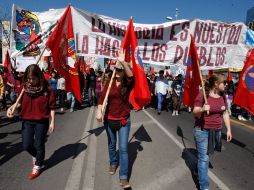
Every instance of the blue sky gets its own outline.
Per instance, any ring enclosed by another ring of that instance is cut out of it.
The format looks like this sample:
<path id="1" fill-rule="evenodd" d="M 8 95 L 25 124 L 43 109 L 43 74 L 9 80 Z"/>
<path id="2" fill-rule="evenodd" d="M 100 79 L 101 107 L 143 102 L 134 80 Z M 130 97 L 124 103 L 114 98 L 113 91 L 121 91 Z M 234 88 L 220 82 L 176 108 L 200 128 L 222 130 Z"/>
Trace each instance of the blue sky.
<path id="1" fill-rule="evenodd" d="M 194 18 L 217 20 L 229 22 L 245 22 L 246 18 L 247 10 L 254 6 L 254 0 L 183 0 L 127 0 L 125 1 L 115 0 L 48 0 L 0 0 L 0 15 L 6 10 L 11 13 L 11 5 L 14 3 L 25 9 L 32 11 L 45 11 L 51 8 L 64 8 L 70 3 L 74 6 L 90 12 L 101 14 L 112 17 L 124 20 L 128 20 L 130 16 L 133 16 L 134 22 L 141 23 L 151 23 L 149 24 L 166 22 L 166 15 L 175 18 L 175 9 L 179 8 L 179 14 L 178 19 L 196 19 Z"/>

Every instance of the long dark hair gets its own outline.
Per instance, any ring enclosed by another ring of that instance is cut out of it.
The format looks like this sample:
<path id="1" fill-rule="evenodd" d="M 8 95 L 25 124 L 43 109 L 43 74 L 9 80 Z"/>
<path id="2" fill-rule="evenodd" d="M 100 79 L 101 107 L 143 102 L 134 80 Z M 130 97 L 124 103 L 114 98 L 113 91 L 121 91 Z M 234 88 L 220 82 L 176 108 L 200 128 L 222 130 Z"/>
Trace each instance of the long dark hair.
<path id="1" fill-rule="evenodd" d="M 23 81 L 24 85 L 30 84 L 29 83 L 29 76 L 31 76 L 38 77 L 39 79 L 38 87 L 41 87 L 42 90 L 47 90 L 48 88 L 48 83 L 45 78 L 42 71 L 41 70 L 37 64 L 31 64 L 33 65 L 29 65 L 26 69 L 23 77 Z"/>
<path id="2" fill-rule="evenodd" d="M 121 94 L 123 98 L 124 101 L 128 101 L 129 95 L 130 91 L 129 93 L 128 83 L 126 82 L 128 82 L 126 77 L 125 75 L 122 79 L 121 84 Z"/>

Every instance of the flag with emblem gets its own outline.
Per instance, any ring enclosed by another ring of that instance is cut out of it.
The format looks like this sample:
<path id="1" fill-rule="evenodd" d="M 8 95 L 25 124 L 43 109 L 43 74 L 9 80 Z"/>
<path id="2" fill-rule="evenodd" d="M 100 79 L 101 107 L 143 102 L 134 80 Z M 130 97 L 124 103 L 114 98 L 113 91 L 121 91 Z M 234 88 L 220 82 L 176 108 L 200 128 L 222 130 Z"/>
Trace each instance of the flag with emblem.
<path id="1" fill-rule="evenodd" d="M 81 102 L 81 97 L 80 84 L 78 68 L 76 53 L 74 37 L 72 20 L 71 7 L 69 4 L 60 20 L 46 43 L 46 47 L 47 45 L 51 51 L 52 56 L 54 64 L 54 68 L 56 69 L 59 74 L 65 78 L 65 85 L 66 91 L 72 92 L 78 101 Z"/>
<path id="2" fill-rule="evenodd" d="M 132 71 L 135 78 L 135 82 L 133 90 L 131 92 L 129 99 L 130 102 L 133 106 L 135 110 L 139 110 L 141 109 L 149 103 L 151 99 L 150 93 L 147 81 L 145 72 L 144 71 L 141 58 L 139 53 L 138 44 L 134 30 L 133 22 L 131 17 L 125 36 L 123 40 L 121 46 L 124 49 L 126 57 L 126 61 L 132 63 Z"/>
<path id="3" fill-rule="evenodd" d="M 188 106 L 192 108 L 193 108 L 194 104 L 194 102 L 199 92 L 200 78 L 198 62 L 198 58 L 197 49 L 193 38 L 191 35 L 191 40 L 188 57 L 187 64 L 187 68 L 185 77 L 184 90 L 183 98 L 182 100 L 184 105 Z"/>
<path id="4" fill-rule="evenodd" d="M 252 114 L 254 114 L 254 49 L 253 49 L 251 50 L 250 50 L 246 58 L 243 69 L 240 76 L 239 82 L 235 96 L 234 100 L 234 104 L 235 104 L 245 109 L 251 113 Z"/>

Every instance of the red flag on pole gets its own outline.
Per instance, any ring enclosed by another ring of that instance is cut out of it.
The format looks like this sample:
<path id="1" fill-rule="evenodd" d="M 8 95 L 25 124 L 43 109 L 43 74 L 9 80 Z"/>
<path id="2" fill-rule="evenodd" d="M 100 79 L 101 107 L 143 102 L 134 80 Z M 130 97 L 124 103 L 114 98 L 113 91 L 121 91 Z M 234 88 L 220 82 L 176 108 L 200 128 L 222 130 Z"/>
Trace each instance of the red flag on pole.
<path id="1" fill-rule="evenodd" d="M 254 114 L 254 49 L 252 49 L 248 54 L 246 58 L 244 66 L 240 76 L 240 78 L 236 93 L 234 100 L 234 104 L 238 105 L 238 106 L 242 107 L 247 110 L 252 114 Z"/>
<path id="2" fill-rule="evenodd" d="M 8 50 L 7 50 L 5 58 L 4 65 L 7 69 L 8 67 L 8 69 L 10 73 L 10 69 L 11 63 L 10 58 Z"/>
<path id="3" fill-rule="evenodd" d="M 142 62 L 141 58 L 139 54 L 138 44 L 134 30 L 133 22 L 131 18 L 125 35 L 121 45 L 125 52 L 127 62 L 131 61 L 132 63 L 132 71 L 135 78 L 135 84 L 133 89 L 131 92 L 129 100 L 130 102 L 133 106 L 135 110 L 139 110 L 150 102 L 151 98 L 149 89 L 146 77 L 146 75 L 143 68 L 142 67 Z"/>
<path id="4" fill-rule="evenodd" d="M 213 70 L 209 70 L 208 73 L 208 78 L 210 78 L 213 74 Z"/>
<path id="5" fill-rule="evenodd" d="M 154 67 L 152 67 L 151 72 L 151 74 L 155 74 Z"/>
<path id="6" fill-rule="evenodd" d="M 189 52 L 188 57 L 186 74 L 185 78 L 184 89 L 183 100 L 183 104 L 193 108 L 195 99 L 199 93 L 200 77 L 199 72 L 197 48 L 196 48 L 193 37 L 191 35 L 191 40 Z"/>
<path id="7" fill-rule="evenodd" d="M 74 37 L 72 21 L 71 7 L 69 4 L 54 30 L 50 36 L 46 44 L 50 49 L 51 51 L 54 64 L 54 68 L 58 71 L 59 74 L 65 78 L 65 85 L 66 91 L 72 92 L 78 101 L 81 102 L 81 98 L 80 83 L 77 63 L 75 44 Z"/>
<path id="8" fill-rule="evenodd" d="M 228 79 L 227 77 L 228 82 L 231 81 L 232 81 L 232 76 L 229 69 L 228 70 Z"/>

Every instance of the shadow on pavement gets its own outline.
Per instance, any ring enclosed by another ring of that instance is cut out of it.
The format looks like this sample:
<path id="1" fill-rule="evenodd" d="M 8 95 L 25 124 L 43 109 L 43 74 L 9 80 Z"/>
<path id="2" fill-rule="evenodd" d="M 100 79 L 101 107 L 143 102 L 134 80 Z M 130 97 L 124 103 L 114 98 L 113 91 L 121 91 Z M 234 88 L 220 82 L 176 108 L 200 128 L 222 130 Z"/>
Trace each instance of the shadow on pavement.
<path id="1" fill-rule="evenodd" d="M 253 155 L 254 158 L 254 151 L 250 150 L 246 145 L 246 144 L 243 143 L 234 138 L 233 137 L 230 143 L 232 143 L 244 149 Z M 225 133 L 222 133 L 222 140 L 223 138 L 226 142 L 227 138 L 227 137 Z"/>
<path id="2" fill-rule="evenodd" d="M 17 143 L 13 144 L 12 142 L 4 142 L 6 143 L 1 143 L 0 146 L 0 158 L 1 156 L 0 162 L 0 166 L 14 157 L 23 151 L 22 146 L 22 142 Z"/>
<path id="3" fill-rule="evenodd" d="M 133 166 L 138 154 L 138 152 L 143 151 L 143 146 L 140 144 L 143 142 L 152 142 L 152 140 L 150 136 L 142 124 L 134 133 L 129 141 L 128 149 L 129 151 L 129 174 L 128 178 L 130 179 L 131 178 L 132 170 Z M 134 139 L 135 137 L 135 141 L 134 142 L 130 142 Z"/>
<path id="4" fill-rule="evenodd" d="M 105 126 L 99 127 L 98 128 L 87 131 L 91 134 L 89 134 L 86 136 L 77 141 L 77 143 L 81 141 L 86 138 L 87 138 L 93 134 L 97 137 L 98 136 L 103 132 L 105 128 L 104 127 Z"/>
<path id="5" fill-rule="evenodd" d="M 96 137 L 100 135 L 104 130 L 105 129 L 104 126 L 102 126 L 88 131 L 90 134 L 94 134 Z"/>
<path id="6" fill-rule="evenodd" d="M 8 136 L 9 135 L 15 135 L 20 134 L 21 136 L 21 130 L 18 130 L 16 131 L 4 133 L 0 133 L 0 139 L 2 139 Z"/>
<path id="7" fill-rule="evenodd" d="M 199 189 L 198 172 L 197 168 L 198 160 L 198 153 L 196 149 L 192 148 L 187 148 L 186 145 L 185 140 L 188 139 L 184 137 L 184 134 L 182 128 L 179 126 L 177 126 L 177 132 L 176 130 L 177 135 L 181 137 L 184 148 L 182 153 L 182 157 L 184 160 L 191 173 L 192 177 L 193 180 L 195 184 L 197 189 Z M 212 164 L 209 161 L 209 168 L 213 168 Z"/>
<path id="8" fill-rule="evenodd" d="M 0 128 L 14 123 L 19 122 L 21 121 L 20 117 L 16 115 L 17 116 L 12 117 L 14 118 L 1 117 L 0 122 Z"/>
<path id="9" fill-rule="evenodd" d="M 44 170 L 46 170 L 50 168 L 55 166 L 56 165 L 71 157 L 74 159 L 83 151 L 87 148 L 87 145 L 83 143 L 76 143 L 74 144 L 69 144 L 62 147 L 55 151 L 50 157 L 50 158 L 45 161 L 45 166 Z"/>
<path id="10" fill-rule="evenodd" d="M 184 160 L 191 173 L 192 177 L 193 180 L 195 184 L 197 189 L 199 189 L 198 175 L 197 168 L 198 159 L 197 156 L 197 150 L 192 148 L 184 148 L 183 152 L 182 153 L 182 157 Z"/>

